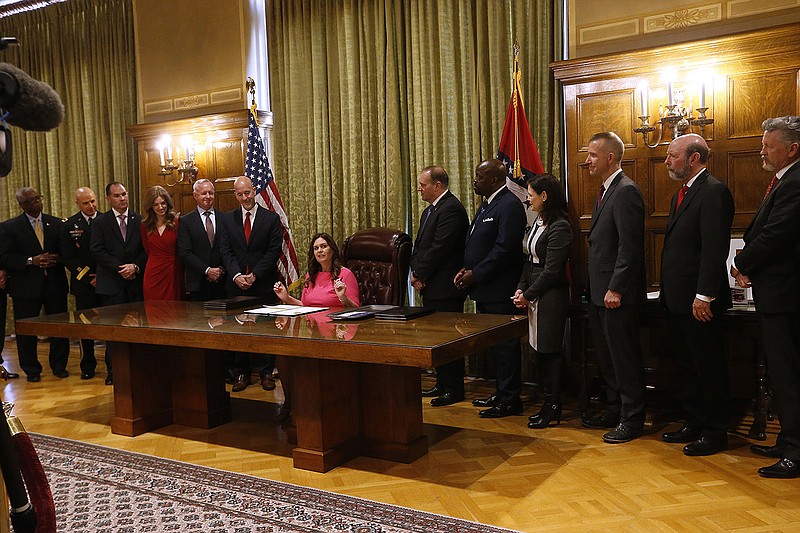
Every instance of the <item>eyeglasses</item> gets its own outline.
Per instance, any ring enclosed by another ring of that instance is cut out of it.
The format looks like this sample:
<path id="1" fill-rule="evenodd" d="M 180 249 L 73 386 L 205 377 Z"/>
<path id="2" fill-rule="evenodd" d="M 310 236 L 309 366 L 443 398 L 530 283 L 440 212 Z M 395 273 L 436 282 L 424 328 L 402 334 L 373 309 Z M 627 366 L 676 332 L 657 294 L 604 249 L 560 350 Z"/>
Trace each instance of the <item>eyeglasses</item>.
<path id="1" fill-rule="evenodd" d="M 25 204 L 37 202 L 42 200 L 42 196 L 41 195 L 37 195 L 35 196 L 29 197 L 19 202 Z"/>

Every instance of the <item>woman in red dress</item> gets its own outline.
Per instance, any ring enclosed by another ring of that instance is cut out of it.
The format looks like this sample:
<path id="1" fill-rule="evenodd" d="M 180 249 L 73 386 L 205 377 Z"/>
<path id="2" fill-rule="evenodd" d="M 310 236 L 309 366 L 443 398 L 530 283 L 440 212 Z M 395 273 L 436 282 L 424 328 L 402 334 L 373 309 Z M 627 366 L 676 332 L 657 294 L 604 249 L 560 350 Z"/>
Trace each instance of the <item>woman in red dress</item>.
<path id="1" fill-rule="evenodd" d="M 144 300 L 180 300 L 182 295 L 182 271 L 176 248 L 177 238 L 178 217 L 174 211 L 174 204 L 168 192 L 161 185 L 148 188 L 144 201 L 142 227 L 141 233 L 143 246 L 148 256 L 143 279 L 143 288 Z"/>

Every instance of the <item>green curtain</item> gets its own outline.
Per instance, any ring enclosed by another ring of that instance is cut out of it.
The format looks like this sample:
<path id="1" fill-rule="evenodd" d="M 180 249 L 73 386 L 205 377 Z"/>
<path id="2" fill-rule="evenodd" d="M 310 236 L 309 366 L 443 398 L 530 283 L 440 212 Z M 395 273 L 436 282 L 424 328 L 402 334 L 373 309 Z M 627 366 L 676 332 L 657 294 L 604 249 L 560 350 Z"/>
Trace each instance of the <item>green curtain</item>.
<path id="1" fill-rule="evenodd" d="M 0 217 L 4 220 L 21 212 L 13 194 L 22 186 L 32 186 L 45 198 L 45 212 L 64 217 L 76 211 L 73 192 L 78 186 L 89 186 L 96 192 L 100 209 L 105 210 L 104 187 L 113 178 L 128 184 L 132 199 L 139 198 L 134 142 L 126 138 L 125 126 L 136 123 L 136 92 L 132 1 L 128 0 L 72 0 L 43 9 L 0 19 L 0 34 L 18 37 L 21 46 L 8 49 L 0 55 L 0 60 L 16 65 L 36 79 L 51 85 L 61 97 L 66 111 L 62 125 L 54 131 L 43 133 L 25 132 L 13 127 L 13 170 L 6 178 L 0 178 Z"/>
<path id="2" fill-rule="evenodd" d="M 389 226 L 415 233 L 423 203 L 415 192 L 418 171 L 431 164 L 442 164 L 451 176 L 451 189 L 471 211 L 475 200 L 471 183 L 476 164 L 496 155 L 512 87 L 513 43 L 521 47 L 522 88 L 527 113 L 545 168 L 560 175 L 561 132 L 559 91 L 549 67 L 560 47 L 557 0 L 439 0 L 365 1 L 343 0 L 273 0 L 268 3 L 268 38 L 272 109 L 274 113 L 273 166 L 289 214 L 296 243 L 301 251 L 315 231 L 331 231 L 338 241 L 362 227 Z"/>

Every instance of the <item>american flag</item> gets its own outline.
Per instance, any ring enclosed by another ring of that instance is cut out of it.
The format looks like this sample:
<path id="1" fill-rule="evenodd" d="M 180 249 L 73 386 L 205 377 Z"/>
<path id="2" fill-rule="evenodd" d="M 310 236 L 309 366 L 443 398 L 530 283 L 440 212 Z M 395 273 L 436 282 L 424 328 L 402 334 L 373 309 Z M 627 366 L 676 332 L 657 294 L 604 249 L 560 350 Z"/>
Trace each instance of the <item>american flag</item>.
<path id="1" fill-rule="evenodd" d="M 259 205 L 274 212 L 279 215 L 283 228 L 283 240 L 282 251 L 278 264 L 279 271 L 287 286 L 291 288 L 299 281 L 299 267 L 288 221 L 268 159 L 262 138 L 252 112 L 249 116 L 248 138 L 245 165 L 245 175 L 252 180 L 256 194 L 256 200 Z"/>

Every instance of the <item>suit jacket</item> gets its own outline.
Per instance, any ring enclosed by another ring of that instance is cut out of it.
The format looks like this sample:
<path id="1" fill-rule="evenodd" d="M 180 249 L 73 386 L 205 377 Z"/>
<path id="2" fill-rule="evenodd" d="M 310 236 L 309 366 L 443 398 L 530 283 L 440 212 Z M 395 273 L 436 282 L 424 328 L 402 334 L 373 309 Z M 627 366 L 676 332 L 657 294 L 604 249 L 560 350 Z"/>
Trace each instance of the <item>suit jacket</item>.
<path id="1" fill-rule="evenodd" d="M 469 224 L 465 208 L 458 199 L 449 191 L 445 191 L 435 206 L 431 205 L 430 213 L 418 232 L 415 241 L 410 261 L 411 269 L 415 276 L 427 284 L 421 293 L 426 300 L 465 297 L 465 293 L 457 289 L 452 281 L 461 267 L 464 254 L 464 245 Z"/>
<path id="2" fill-rule="evenodd" d="M 517 288 L 523 291 L 524 297 L 530 301 L 536 300 L 548 290 L 554 287 L 568 287 L 569 283 L 566 266 L 569 256 L 572 239 L 572 231 L 568 219 L 558 219 L 547 226 L 538 238 L 535 247 L 536 254 L 539 259 L 538 264 L 534 264 L 530 261 L 526 261 Z"/>
<path id="3" fill-rule="evenodd" d="M 644 226 L 644 205 L 641 193 L 637 185 L 621 171 L 614 179 L 606 191 L 599 206 L 594 207 L 588 238 L 588 262 L 589 284 L 591 302 L 597 306 L 604 306 L 604 296 L 609 289 L 622 294 L 622 305 L 640 303 L 645 295 Z"/>
<path id="4" fill-rule="evenodd" d="M 214 268 L 222 266 L 222 259 L 220 251 L 220 229 L 223 216 L 221 212 L 214 210 L 216 222 L 216 229 L 213 245 L 209 243 L 205 227 L 205 223 L 198 210 L 194 209 L 180 219 L 177 244 L 178 253 L 184 267 L 187 291 L 195 292 L 200 290 L 206 277 L 204 272 L 209 268 Z"/>
<path id="5" fill-rule="evenodd" d="M 33 228 L 26 214 L 22 214 L 3 223 L 4 235 L 1 260 L 9 275 L 8 293 L 14 298 L 41 300 L 52 295 L 66 298 L 68 287 L 64 265 L 59 261 L 53 266 L 46 269 L 27 265 L 27 259 L 45 252 L 60 254 L 60 234 L 62 226 L 62 220 L 44 213 L 41 214 L 44 238 L 44 247 L 40 245 Z"/>
<path id="6" fill-rule="evenodd" d="M 222 216 L 220 250 L 224 267 L 226 271 L 226 291 L 229 296 L 245 295 L 260 296 L 270 296 L 274 294 L 273 286 L 279 279 L 277 264 L 281 253 L 283 238 L 283 229 L 278 215 L 267 209 L 259 206 L 251 230 L 250 242 L 245 241 L 242 209 L 238 208 Z M 255 274 L 257 280 L 249 290 L 241 291 L 232 278 L 239 273 L 245 274 L 249 271 Z"/>
<path id="7" fill-rule="evenodd" d="M 490 204 L 480 207 L 467 234 L 464 258 L 464 268 L 472 270 L 475 282 L 468 289 L 469 294 L 476 302 L 507 302 L 513 295 L 522 270 L 524 258 L 522 243 L 527 220 L 523 205 L 513 193 L 504 187 L 497 194 Z"/>
<path id="8" fill-rule="evenodd" d="M 60 237 L 61 258 L 65 266 L 70 273 L 70 293 L 77 296 L 85 296 L 89 297 L 95 293 L 95 288 L 91 286 L 92 274 L 96 274 L 96 262 L 91 252 L 91 229 L 82 213 L 79 211 L 67 219 L 63 225 Z M 88 267 L 88 269 L 83 276 L 79 275 Z M 96 223 L 96 217 L 92 223 Z"/>
<path id="9" fill-rule="evenodd" d="M 730 245 L 730 229 L 735 210 L 732 196 L 726 185 L 715 178 L 706 170 L 699 175 L 687 192 L 679 207 L 676 211 L 677 193 L 673 195 L 661 259 L 661 301 L 671 313 L 691 314 L 695 295 L 699 294 L 715 298 L 711 304 L 712 310 L 721 312 L 732 305 L 729 287 L 729 277 L 726 264 Z"/>
<path id="10" fill-rule="evenodd" d="M 96 293 L 100 295 L 116 295 L 127 286 L 132 286 L 134 291 L 141 293 L 142 280 L 147 257 L 141 241 L 141 228 L 142 216 L 129 209 L 126 222 L 127 228 L 127 239 L 123 240 L 115 213 L 111 210 L 96 217 L 92 228 L 90 249 L 96 260 L 97 264 Z M 133 263 L 139 267 L 139 272 L 134 280 L 125 280 L 118 272 L 120 265 Z"/>
<path id="11" fill-rule="evenodd" d="M 765 313 L 787 313 L 800 311 L 800 217 L 800 160 L 785 173 L 763 202 L 744 234 L 745 246 L 735 259 L 736 266 L 741 273 L 749 277 L 752 284 L 754 301 L 758 311 Z"/>

